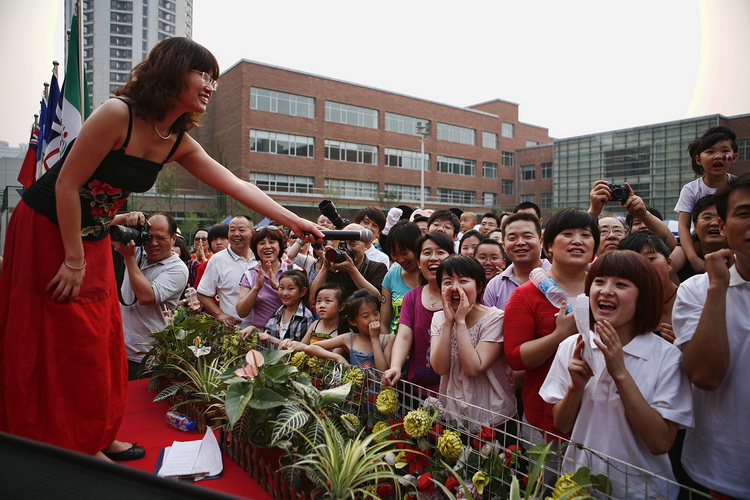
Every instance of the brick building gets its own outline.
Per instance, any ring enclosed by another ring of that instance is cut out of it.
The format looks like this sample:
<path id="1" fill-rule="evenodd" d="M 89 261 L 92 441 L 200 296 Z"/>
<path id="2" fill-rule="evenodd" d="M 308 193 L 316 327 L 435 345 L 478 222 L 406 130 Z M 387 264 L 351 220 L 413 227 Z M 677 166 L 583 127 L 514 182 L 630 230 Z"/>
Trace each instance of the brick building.
<path id="1" fill-rule="evenodd" d="M 518 104 L 496 100 L 461 108 L 243 59 L 221 75 L 220 86 L 198 128 L 192 134 L 212 156 L 223 163 L 238 176 L 256 184 L 280 202 L 301 215 L 315 219 L 319 200 L 332 198 L 345 217 L 366 204 L 386 208 L 402 203 L 414 206 L 421 205 L 421 141 L 417 125 L 430 125 L 431 137 L 425 140 L 425 205 L 434 208 L 458 207 L 479 212 L 508 209 L 523 201 L 533 201 L 541 207 L 545 219 L 557 209 L 569 206 L 588 207 L 588 191 L 595 180 L 608 179 L 614 183 L 629 182 L 648 203 L 670 218 L 681 187 L 694 178 L 685 150 L 689 142 L 711 126 L 726 125 L 737 131 L 740 158 L 731 171 L 738 174 L 750 170 L 750 114 L 731 117 L 714 115 L 556 140 L 550 139 L 547 129 L 518 122 Z M 182 199 L 175 212 L 232 213 L 232 207 L 214 191 L 177 168 Z M 617 205 L 607 208 L 622 213 Z"/>
<path id="2" fill-rule="evenodd" d="M 388 207 L 401 203 L 418 206 L 421 198 L 421 140 L 416 127 L 430 123 L 431 136 L 424 141 L 424 171 L 425 204 L 430 207 L 457 207 L 479 211 L 495 208 L 512 208 L 519 200 L 518 151 L 533 145 L 551 144 L 547 129 L 518 122 L 518 104 L 497 100 L 461 108 L 314 75 L 244 60 L 225 71 L 199 128 L 192 133 L 208 152 L 240 177 L 256 184 L 280 202 L 300 214 L 315 216 L 320 199 L 333 199 L 344 214 L 365 205 Z M 183 193 L 210 195 L 212 191 L 194 179 L 181 175 L 180 184 Z M 524 194 L 534 191 L 532 184 L 524 186 Z"/>

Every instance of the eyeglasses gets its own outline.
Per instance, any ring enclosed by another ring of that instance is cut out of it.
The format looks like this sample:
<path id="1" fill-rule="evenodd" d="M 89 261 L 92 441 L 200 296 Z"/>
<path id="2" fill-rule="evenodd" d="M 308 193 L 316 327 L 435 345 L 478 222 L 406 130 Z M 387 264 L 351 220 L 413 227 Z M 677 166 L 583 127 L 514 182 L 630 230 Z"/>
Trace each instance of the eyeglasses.
<path id="1" fill-rule="evenodd" d="M 267 229 L 271 231 L 277 231 L 281 230 L 276 226 L 272 225 L 268 225 L 266 226 L 262 226 L 254 228 L 255 232 L 259 232 L 263 230 Z"/>
<path id="2" fill-rule="evenodd" d="M 206 241 L 209 239 L 206 237 L 196 237 L 195 236 L 194 241 Z"/>
<path id="3" fill-rule="evenodd" d="M 699 216 L 699 220 L 706 223 L 710 223 L 714 221 L 718 221 L 719 219 L 718 215 L 706 214 Z"/>
<path id="4" fill-rule="evenodd" d="M 480 262 L 484 262 L 488 261 L 495 262 L 499 262 L 503 260 L 503 257 L 495 255 L 491 256 L 487 256 L 481 255 L 476 257 L 476 259 Z"/>
<path id="5" fill-rule="evenodd" d="M 205 85 L 211 87 L 212 91 L 216 91 L 218 87 L 218 82 L 212 78 L 209 74 L 203 71 L 193 69 L 192 71 L 201 74 L 202 80 Z"/>
<path id="6" fill-rule="evenodd" d="M 602 237 L 606 237 L 607 235 L 611 233 L 617 236 L 622 236 L 626 233 L 623 229 L 615 227 L 616 228 L 603 228 L 600 230 L 600 234 Z"/>

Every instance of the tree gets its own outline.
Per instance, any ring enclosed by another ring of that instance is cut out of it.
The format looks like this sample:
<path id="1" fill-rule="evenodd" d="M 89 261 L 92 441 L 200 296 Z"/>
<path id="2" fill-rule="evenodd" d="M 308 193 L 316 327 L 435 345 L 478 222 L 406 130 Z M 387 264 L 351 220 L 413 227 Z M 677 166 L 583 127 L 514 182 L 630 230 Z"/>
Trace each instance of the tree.
<path id="1" fill-rule="evenodd" d="M 400 194 L 395 191 L 385 190 L 385 191 L 378 193 L 376 197 L 380 205 L 382 210 L 387 213 L 390 208 L 396 205 L 396 203 L 400 201 Z"/>
<path id="2" fill-rule="evenodd" d="M 155 184 L 156 192 L 165 199 L 167 206 L 167 212 L 172 213 L 174 200 L 175 200 L 179 183 L 173 169 L 165 169 L 159 176 Z M 158 208 L 162 209 L 164 208 L 160 207 Z"/>
<path id="3" fill-rule="evenodd" d="M 183 237 L 188 245 L 192 242 L 190 240 L 197 230 L 199 226 L 199 220 L 196 214 L 192 212 L 188 212 L 184 214 L 184 218 L 182 222 L 182 226 L 181 230 L 183 234 Z"/>

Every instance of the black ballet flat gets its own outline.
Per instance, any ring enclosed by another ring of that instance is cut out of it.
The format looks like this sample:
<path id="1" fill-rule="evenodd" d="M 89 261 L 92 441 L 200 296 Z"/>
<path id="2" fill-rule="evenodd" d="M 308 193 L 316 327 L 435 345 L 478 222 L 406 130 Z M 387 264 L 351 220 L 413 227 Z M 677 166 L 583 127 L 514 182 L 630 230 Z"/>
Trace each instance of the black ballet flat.
<path id="1" fill-rule="evenodd" d="M 133 444 L 130 448 L 121 452 L 114 453 L 110 452 L 103 451 L 104 455 L 108 457 L 109 459 L 117 461 L 127 461 L 136 460 L 140 459 L 144 457 L 146 453 L 144 448 L 137 446 L 137 444 Z"/>

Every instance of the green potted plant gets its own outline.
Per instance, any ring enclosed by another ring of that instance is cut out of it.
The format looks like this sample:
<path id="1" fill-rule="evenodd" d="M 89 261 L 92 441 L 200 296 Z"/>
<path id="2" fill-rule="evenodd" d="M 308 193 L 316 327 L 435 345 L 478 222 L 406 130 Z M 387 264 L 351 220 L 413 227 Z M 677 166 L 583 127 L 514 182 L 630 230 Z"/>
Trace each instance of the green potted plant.
<path id="1" fill-rule="evenodd" d="M 396 440 L 382 440 L 382 434 L 388 432 L 369 433 L 363 428 L 355 434 L 343 424 L 340 418 L 308 409 L 309 413 L 315 421 L 315 432 L 307 434 L 295 429 L 297 437 L 305 442 L 304 452 L 295 453 L 293 462 L 284 466 L 286 470 L 304 472 L 306 476 L 316 487 L 311 493 L 313 498 L 334 500 L 372 497 L 378 486 L 384 482 L 392 482 L 397 491 L 396 495 L 400 498 L 398 476 L 386 460 L 387 455 L 398 453 L 403 442 Z"/>

